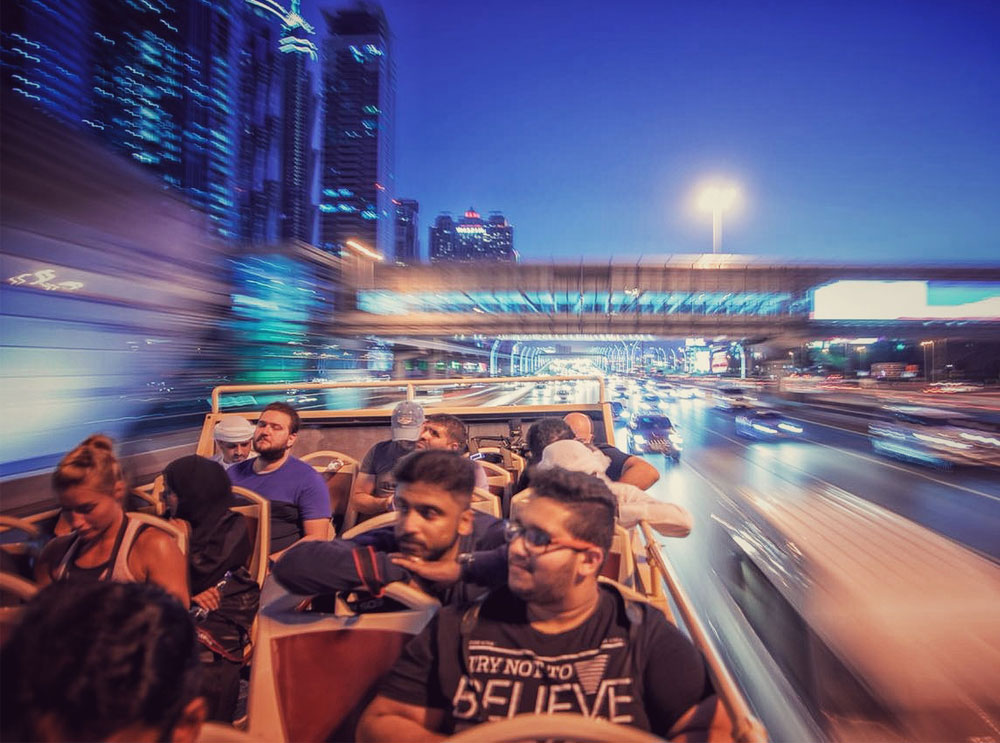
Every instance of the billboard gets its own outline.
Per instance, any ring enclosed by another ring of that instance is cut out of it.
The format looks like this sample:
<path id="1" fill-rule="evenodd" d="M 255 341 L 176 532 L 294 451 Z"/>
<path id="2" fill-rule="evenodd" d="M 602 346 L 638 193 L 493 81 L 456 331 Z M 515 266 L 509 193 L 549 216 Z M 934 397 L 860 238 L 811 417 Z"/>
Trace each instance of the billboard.
<path id="1" fill-rule="evenodd" d="M 818 288 L 814 290 L 812 320 L 962 320 L 1000 321 L 1000 283 L 993 282 L 841 280 Z"/>
<path id="2" fill-rule="evenodd" d="M 712 352 L 711 359 L 711 372 L 714 374 L 719 374 L 727 372 L 729 367 L 729 356 L 727 350 L 717 350 Z"/>

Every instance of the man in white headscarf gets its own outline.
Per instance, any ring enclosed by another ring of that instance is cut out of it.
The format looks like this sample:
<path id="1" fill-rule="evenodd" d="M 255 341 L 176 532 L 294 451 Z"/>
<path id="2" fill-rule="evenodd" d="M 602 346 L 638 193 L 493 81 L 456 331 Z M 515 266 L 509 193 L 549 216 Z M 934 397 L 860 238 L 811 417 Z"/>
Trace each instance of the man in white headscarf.
<path id="1" fill-rule="evenodd" d="M 679 505 L 658 500 L 636 486 L 621 482 L 613 482 L 605 474 L 610 459 L 598 450 L 594 450 L 577 440 L 560 440 L 548 445 L 543 451 L 541 460 L 536 467 L 540 470 L 557 467 L 596 476 L 605 482 L 618 501 L 618 522 L 627 529 L 644 519 L 657 531 L 664 536 L 683 537 L 690 533 L 692 525 L 691 515 L 686 509 Z"/>

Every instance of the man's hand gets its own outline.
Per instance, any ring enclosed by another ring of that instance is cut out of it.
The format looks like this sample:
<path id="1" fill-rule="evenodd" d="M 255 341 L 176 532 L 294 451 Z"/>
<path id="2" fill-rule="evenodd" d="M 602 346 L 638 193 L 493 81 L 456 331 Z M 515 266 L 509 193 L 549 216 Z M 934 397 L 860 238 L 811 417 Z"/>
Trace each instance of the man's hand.
<path id="1" fill-rule="evenodd" d="M 395 553 L 390 556 L 392 562 L 426 581 L 445 586 L 452 585 L 460 579 L 461 567 L 456 560 L 425 561 L 420 558 Z"/>
<path id="2" fill-rule="evenodd" d="M 196 604 L 201 607 L 210 611 L 214 611 L 219 609 L 221 605 L 221 593 L 216 587 L 212 586 L 204 591 L 192 597 L 192 603 Z"/>

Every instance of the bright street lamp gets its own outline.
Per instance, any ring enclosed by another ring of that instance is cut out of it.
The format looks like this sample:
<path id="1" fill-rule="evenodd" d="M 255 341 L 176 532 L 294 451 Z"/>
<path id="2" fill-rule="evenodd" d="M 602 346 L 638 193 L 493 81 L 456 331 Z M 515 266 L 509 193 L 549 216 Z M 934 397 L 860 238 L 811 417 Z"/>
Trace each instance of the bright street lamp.
<path id="1" fill-rule="evenodd" d="M 362 256 L 378 261 L 383 261 L 385 256 L 369 248 L 356 240 L 351 239 L 346 241 L 345 240 L 345 245 L 355 251 Z"/>
<path id="2" fill-rule="evenodd" d="M 698 208 L 704 211 L 711 212 L 713 221 L 713 254 L 720 253 L 722 237 L 722 213 L 734 207 L 739 198 L 739 191 L 735 186 L 728 184 L 712 184 L 704 187 L 700 192 L 698 198 Z"/>

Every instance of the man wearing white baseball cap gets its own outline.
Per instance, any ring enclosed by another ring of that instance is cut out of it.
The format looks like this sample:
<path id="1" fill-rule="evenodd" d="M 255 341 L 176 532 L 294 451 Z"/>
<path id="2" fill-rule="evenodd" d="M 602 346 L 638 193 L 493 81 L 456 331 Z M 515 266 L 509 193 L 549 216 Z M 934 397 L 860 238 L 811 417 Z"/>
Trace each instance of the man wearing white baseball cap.
<path id="1" fill-rule="evenodd" d="M 215 454 L 211 459 L 221 464 L 227 469 L 234 464 L 257 456 L 252 447 L 252 441 L 255 430 L 254 426 L 244 417 L 232 414 L 223 416 L 217 423 L 214 429 Z"/>
<path id="2" fill-rule="evenodd" d="M 391 421 L 392 439 L 379 442 L 369 449 L 362 461 L 351 496 L 351 506 L 357 509 L 360 522 L 374 515 L 391 510 L 396 485 L 392 470 L 398 460 L 415 450 L 424 422 L 424 410 L 417 402 L 403 401 L 394 406 Z"/>

